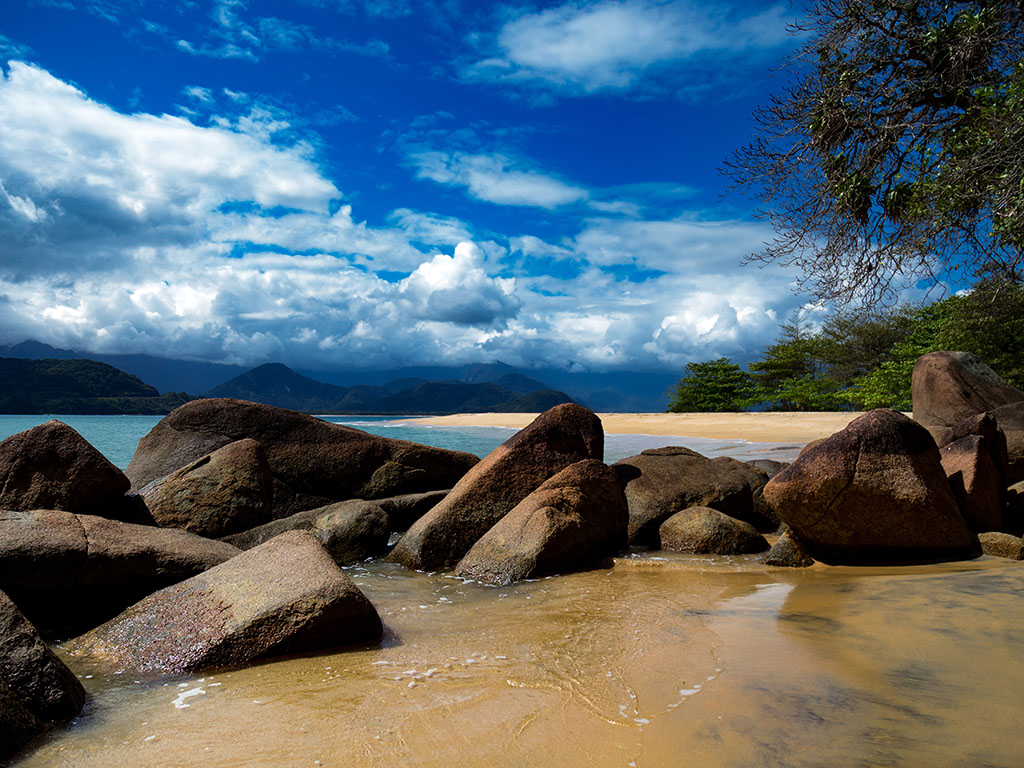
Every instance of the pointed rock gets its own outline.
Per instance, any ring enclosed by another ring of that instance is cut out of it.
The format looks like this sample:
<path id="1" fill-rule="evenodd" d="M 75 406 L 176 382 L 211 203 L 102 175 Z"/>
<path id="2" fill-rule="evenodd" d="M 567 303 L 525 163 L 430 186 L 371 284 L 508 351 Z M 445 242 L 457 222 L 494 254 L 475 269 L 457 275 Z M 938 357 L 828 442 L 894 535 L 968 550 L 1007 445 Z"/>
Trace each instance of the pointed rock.
<path id="1" fill-rule="evenodd" d="M 603 457 L 604 434 L 599 418 L 586 408 L 575 404 L 563 404 L 546 411 L 483 459 L 459 481 L 445 499 L 412 525 L 390 554 L 388 559 L 414 569 L 433 570 L 448 568 L 456 564 L 491 527 L 543 482 L 571 464 L 588 458 L 600 461 Z"/>

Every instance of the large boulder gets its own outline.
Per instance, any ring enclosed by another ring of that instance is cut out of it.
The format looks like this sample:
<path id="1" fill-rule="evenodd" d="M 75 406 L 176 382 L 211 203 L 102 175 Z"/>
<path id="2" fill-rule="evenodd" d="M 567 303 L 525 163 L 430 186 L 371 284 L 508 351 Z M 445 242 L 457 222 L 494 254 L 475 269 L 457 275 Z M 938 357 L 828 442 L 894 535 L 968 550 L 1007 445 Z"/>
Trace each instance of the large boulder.
<path id="1" fill-rule="evenodd" d="M 378 641 L 383 628 L 376 610 L 310 533 L 291 530 L 204 573 L 150 595 L 115 618 L 70 643 L 67 650 L 74 655 L 87 655 L 121 669 L 139 673 L 178 674 L 207 668 L 236 666 L 262 658 Z"/>
<path id="2" fill-rule="evenodd" d="M 153 591 L 199 573 L 238 554 L 240 550 L 228 544 L 199 537 L 186 531 L 139 525 L 54 510 L 0 511 L 0 587 L 37 626 L 48 631 L 63 631 L 84 626 L 93 626 Z"/>
<path id="3" fill-rule="evenodd" d="M 71 427 L 57 420 L 51 420 L 28 430 L 14 435 L 0 442 L 0 510 L 58 509 L 80 514 L 88 514 L 137 522 L 147 522 L 144 507 L 126 496 L 131 484 L 125 475 Z"/>
<path id="4" fill-rule="evenodd" d="M 545 412 L 493 451 L 463 477 L 440 503 L 412 525 L 387 558 L 413 569 L 436 570 L 454 566 L 481 536 L 542 483 L 569 465 L 585 459 L 602 460 L 604 436 L 600 420 L 594 413 L 579 405 L 570 403 L 557 406 Z"/>
<path id="5" fill-rule="evenodd" d="M 734 555 L 763 552 L 769 549 L 768 541 L 750 524 L 731 517 L 709 507 L 697 506 L 681 510 L 664 521 L 659 528 L 660 549 L 672 551 L 699 554 Z"/>
<path id="6" fill-rule="evenodd" d="M 931 561 L 976 556 L 979 547 L 960 511 L 942 467 L 937 446 L 926 429 L 901 414 L 888 409 L 876 409 L 856 419 L 849 426 L 803 454 L 791 466 L 771 479 L 763 491 L 766 499 L 789 526 L 815 559 L 831 564 Z"/>
<path id="7" fill-rule="evenodd" d="M 499 585 L 553 573 L 562 573 L 587 568 L 627 547 L 628 511 L 624 495 L 616 473 L 600 461 L 590 459 L 572 464 L 544 482 L 502 518 L 476 542 L 455 569 L 456 576 Z"/>
<path id="8" fill-rule="evenodd" d="M 39 720 L 66 720 L 78 715 L 85 701 L 85 691 L 75 674 L 58 658 L 42 639 L 36 629 L 6 595 L 0 591 L 0 677 Z"/>
<path id="9" fill-rule="evenodd" d="M 271 520 L 273 478 L 263 450 L 257 441 L 247 438 L 229 444 L 147 485 L 139 491 L 156 524 L 163 527 L 177 527 L 202 536 L 219 538 L 255 527 Z"/>
<path id="10" fill-rule="evenodd" d="M 973 415 L 989 411 L 1009 403 L 1024 401 L 1024 393 L 1004 381 L 988 366 L 973 354 L 954 351 L 940 351 L 923 355 L 916 361 L 912 376 L 912 399 L 914 419 L 939 437 L 944 430 Z"/>
<path id="11" fill-rule="evenodd" d="M 245 550 L 251 549 L 288 530 L 302 530 L 311 532 L 340 566 L 348 565 L 383 554 L 386 550 L 390 533 L 388 515 L 377 503 L 361 500 L 348 500 L 312 510 L 307 510 L 225 538 L 226 542 Z"/>
<path id="12" fill-rule="evenodd" d="M 11 757 L 45 728 L 45 724 L 36 717 L 2 679 L 0 679 L 0 759 Z"/>
<path id="13" fill-rule="evenodd" d="M 175 409 L 142 438 L 126 472 L 136 490 L 232 442 L 251 437 L 262 445 L 273 476 L 273 518 L 285 517 L 303 510 L 353 498 L 371 499 L 452 487 L 478 460 L 473 454 L 445 450 L 377 436 L 346 426 L 328 423 L 309 415 L 270 406 L 238 400 L 214 398 L 192 401 Z"/>
<path id="14" fill-rule="evenodd" d="M 773 531 L 778 525 L 754 513 L 752 483 L 759 482 L 762 486 L 767 478 L 763 472 L 747 464 L 731 459 L 710 459 L 683 446 L 644 450 L 641 454 L 623 459 L 612 465 L 624 487 L 629 509 L 629 543 L 659 547 L 658 530 L 662 523 L 678 511 L 689 507 L 704 506 L 713 508 L 737 519 L 760 523 L 756 527 Z"/>
<path id="15" fill-rule="evenodd" d="M 1013 484 L 1024 481 L 1024 402 L 1015 402 L 993 409 L 990 413 L 1002 431 L 1005 435 L 1008 461 L 1007 476 L 1007 484 Z"/>

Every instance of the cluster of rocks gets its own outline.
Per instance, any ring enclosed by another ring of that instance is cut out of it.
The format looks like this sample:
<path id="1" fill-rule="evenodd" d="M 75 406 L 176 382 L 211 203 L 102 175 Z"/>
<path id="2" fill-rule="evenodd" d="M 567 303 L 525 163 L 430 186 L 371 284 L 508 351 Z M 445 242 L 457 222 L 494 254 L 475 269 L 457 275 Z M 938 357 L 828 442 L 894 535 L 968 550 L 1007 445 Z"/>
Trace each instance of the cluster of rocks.
<path id="1" fill-rule="evenodd" d="M 243 664 L 263 657 L 378 641 L 383 630 L 377 611 L 340 567 L 378 556 L 418 571 L 452 570 L 458 576 L 496 585 L 596 566 L 633 545 L 720 556 L 764 552 L 767 565 L 901 563 L 972 557 L 983 551 L 1020 560 L 1024 553 L 1024 393 L 1009 387 L 973 357 L 959 353 L 934 353 L 919 360 L 914 376 L 914 419 L 887 409 L 873 411 L 807 449 L 791 464 L 706 457 L 680 446 L 649 450 L 609 466 L 603 463 L 604 435 L 598 416 L 574 403 L 550 409 L 482 460 L 471 455 L 382 438 L 291 411 L 226 398 L 195 401 L 176 409 L 143 438 L 124 474 L 70 428 L 54 420 L 0 442 L 0 754 L 10 754 L 48 723 L 74 717 L 85 695 L 73 674 L 48 649 L 38 633 L 71 637 L 66 652 L 138 674 L 164 674 Z M 405 532 L 388 553 L 390 537 Z"/>

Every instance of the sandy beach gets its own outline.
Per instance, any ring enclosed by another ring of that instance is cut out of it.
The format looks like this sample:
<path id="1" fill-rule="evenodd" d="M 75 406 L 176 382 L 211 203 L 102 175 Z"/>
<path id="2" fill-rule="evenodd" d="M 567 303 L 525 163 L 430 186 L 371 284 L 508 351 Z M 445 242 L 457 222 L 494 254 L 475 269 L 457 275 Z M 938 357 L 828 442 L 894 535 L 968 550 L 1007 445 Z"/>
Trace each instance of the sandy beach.
<path id="1" fill-rule="evenodd" d="M 842 429 L 861 414 L 856 412 L 758 412 L 737 413 L 599 413 L 606 433 L 668 435 L 723 439 L 741 439 L 756 442 L 792 442 L 805 443 L 828 436 Z M 531 422 L 538 414 L 502 413 L 475 413 L 421 418 L 420 423 L 442 426 L 485 426 L 522 428 Z"/>

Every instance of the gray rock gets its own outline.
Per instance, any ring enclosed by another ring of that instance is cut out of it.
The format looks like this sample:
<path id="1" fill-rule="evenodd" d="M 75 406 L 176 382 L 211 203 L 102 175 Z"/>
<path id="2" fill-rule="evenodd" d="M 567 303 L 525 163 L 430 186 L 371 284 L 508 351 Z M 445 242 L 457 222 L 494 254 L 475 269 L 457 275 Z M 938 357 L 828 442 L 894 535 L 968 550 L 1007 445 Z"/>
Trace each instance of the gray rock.
<path id="1" fill-rule="evenodd" d="M 700 554 L 735 555 L 762 552 L 770 549 L 767 540 L 750 524 L 731 517 L 709 507 L 696 506 L 679 511 L 663 522 L 659 528 L 660 548 L 671 551 Z"/>
<path id="2" fill-rule="evenodd" d="M 376 642 L 382 636 L 382 625 L 375 609 L 310 533 L 290 530 L 261 545 L 199 575 L 150 595 L 112 620 L 69 643 L 68 651 L 75 655 L 89 655 L 116 668 L 143 674 L 176 674 L 205 669 L 237 666 L 262 658 L 338 647 L 351 644 Z"/>
<path id="3" fill-rule="evenodd" d="M 991 413 L 996 422 L 1005 435 L 1008 461 L 1007 478 L 1007 484 L 1013 484 L 1024 481 L 1024 403 L 1016 402 L 993 409 Z"/>
<path id="4" fill-rule="evenodd" d="M 599 418 L 584 407 L 570 403 L 557 406 L 547 411 L 492 452 L 462 478 L 442 501 L 414 524 L 397 544 L 387 559 L 413 569 L 434 570 L 448 568 L 456 564 L 491 527 L 542 483 L 569 465 L 588 458 L 601 460 L 603 453 L 603 431 Z"/>
<path id="5" fill-rule="evenodd" d="M 456 576 L 498 585 L 554 573 L 563 573 L 590 567 L 627 547 L 628 512 L 625 498 L 616 474 L 600 461 L 591 459 L 572 464 L 544 482 L 500 520 L 477 541 L 456 567 Z"/>
<path id="6" fill-rule="evenodd" d="M 45 728 L 45 724 L 38 719 L 25 705 L 3 680 L 0 680 L 0 759 L 11 757 Z"/>
<path id="7" fill-rule="evenodd" d="M 244 550 L 249 550 L 288 530 L 302 530 L 311 532 L 330 554 L 338 566 L 350 565 L 385 553 L 390 533 L 387 515 L 378 503 L 359 500 L 349 500 L 302 512 L 225 538 L 225 541 Z"/>
<path id="8" fill-rule="evenodd" d="M 771 479 L 763 491 L 766 499 L 794 532 L 814 559 L 831 564 L 891 563 L 965 558 L 977 555 L 978 546 L 959 509 L 941 465 L 938 449 L 929 433 L 921 425 L 890 409 L 879 409 L 863 415 L 813 449 L 806 451 L 788 468 Z"/>

